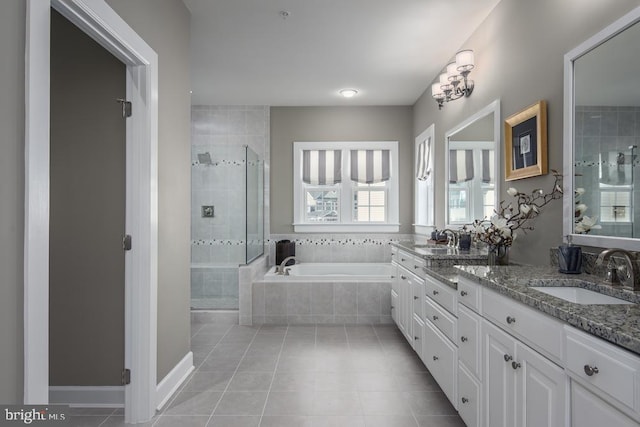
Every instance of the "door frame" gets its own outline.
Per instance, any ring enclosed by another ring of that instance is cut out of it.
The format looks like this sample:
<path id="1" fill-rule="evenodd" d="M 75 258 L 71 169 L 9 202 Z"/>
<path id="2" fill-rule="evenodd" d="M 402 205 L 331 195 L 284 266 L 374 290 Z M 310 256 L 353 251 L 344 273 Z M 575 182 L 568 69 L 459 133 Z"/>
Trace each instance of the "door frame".
<path id="1" fill-rule="evenodd" d="M 131 369 L 131 384 L 125 387 L 125 422 L 135 423 L 149 420 L 155 413 L 157 374 L 157 303 L 158 195 L 158 57 L 154 50 L 103 0 L 27 0 L 25 59 L 25 199 L 24 276 L 24 404 L 47 404 L 49 400 L 49 251 L 50 120 L 50 7 L 58 11 L 126 65 L 127 97 L 133 104 L 134 115 L 126 121 L 126 233 L 133 236 L 134 249 L 125 253 L 125 367 Z"/>

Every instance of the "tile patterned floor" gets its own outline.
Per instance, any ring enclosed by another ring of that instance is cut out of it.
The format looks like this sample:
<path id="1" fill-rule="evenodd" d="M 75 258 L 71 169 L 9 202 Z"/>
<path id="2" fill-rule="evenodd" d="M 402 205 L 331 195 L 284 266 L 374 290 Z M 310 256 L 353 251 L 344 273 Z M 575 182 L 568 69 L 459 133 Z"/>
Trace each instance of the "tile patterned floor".
<path id="1" fill-rule="evenodd" d="M 155 419 L 142 426 L 227 427 L 455 427 L 465 426 L 436 383 L 395 326 L 390 325 L 372 326 L 280 326 L 244 327 L 235 325 L 201 324 L 193 323 L 192 347 L 196 370 Z M 70 425 L 110 427 L 123 426 L 122 410 L 87 410 L 74 410 Z"/>

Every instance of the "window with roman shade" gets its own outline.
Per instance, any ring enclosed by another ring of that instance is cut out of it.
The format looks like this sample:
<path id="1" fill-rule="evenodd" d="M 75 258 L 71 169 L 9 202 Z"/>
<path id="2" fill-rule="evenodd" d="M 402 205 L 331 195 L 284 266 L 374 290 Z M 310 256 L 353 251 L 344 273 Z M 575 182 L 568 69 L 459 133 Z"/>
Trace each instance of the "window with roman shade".
<path id="1" fill-rule="evenodd" d="M 399 228 L 399 214 L 398 179 L 396 171 L 398 167 L 398 141 L 383 141 L 375 142 L 353 141 L 339 142 L 294 142 L 294 230 L 299 232 L 330 231 L 364 231 L 397 232 Z"/>
<path id="2" fill-rule="evenodd" d="M 494 150 L 482 149 L 482 183 L 491 183 L 495 180 L 492 174 L 495 169 L 494 166 Z"/>

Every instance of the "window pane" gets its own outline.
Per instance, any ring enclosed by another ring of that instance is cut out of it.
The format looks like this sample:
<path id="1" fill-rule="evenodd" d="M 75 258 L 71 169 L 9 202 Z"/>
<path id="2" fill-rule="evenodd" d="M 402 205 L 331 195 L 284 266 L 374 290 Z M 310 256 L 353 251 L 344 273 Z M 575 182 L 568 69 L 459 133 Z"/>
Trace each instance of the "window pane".
<path id="1" fill-rule="evenodd" d="M 449 222 L 461 222 L 470 221 L 467 217 L 467 191 L 464 189 L 457 189 L 450 185 L 449 198 Z"/>
<path id="2" fill-rule="evenodd" d="M 305 193 L 305 220 L 309 222 L 339 222 L 339 191 L 335 190 L 325 191 L 327 190 L 307 190 Z"/>
<path id="3" fill-rule="evenodd" d="M 384 183 L 381 184 L 358 184 L 354 192 L 353 215 L 354 220 L 358 222 L 382 222 L 386 221 L 386 191 L 375 188 L 384 187 Z M 366 191 L 363 187 L 367 187 Z"/>
<path id="4" fill-rule="evenodd" d="M 601 191 L 600 215 L 602 222 L 630 222 L 632 217 L 631 212 L 631 193 L 628 191 Z"/>

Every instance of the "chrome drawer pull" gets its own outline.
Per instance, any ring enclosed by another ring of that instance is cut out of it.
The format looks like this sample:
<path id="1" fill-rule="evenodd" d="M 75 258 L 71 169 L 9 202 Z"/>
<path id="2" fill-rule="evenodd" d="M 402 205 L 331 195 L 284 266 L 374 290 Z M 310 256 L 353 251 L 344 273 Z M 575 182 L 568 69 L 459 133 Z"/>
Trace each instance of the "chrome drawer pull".
<path id="1" fill-rule="evenodd" d="M 515 371 L 516 370 L 521 367 L 521 364 L 517 362 L 513 361 L 512 363 L 512 367 Z"/>
<path id="2" fill-rule="evenodd" d="M 434 315 L 432 317 L 434 321 L 438 320 L 438 316 Z"/>
<path id="3" fill-rule="evenodd" d="M 421 267 L 418 265 L 414 265 L 414 269 L 417 269 Z"/>
<path id="4" fill-rule="evenodd" d="M 419 296 L 414 296 L 414 298 L 413 296 L 414 300 L 418 300 L 419 298 Z"/>
<path id="5" fill-rule="evenodd" d="M 516 321 L 517 320 L 513 317 L 509 316 L 506 317 L 506 322 L 509 324 L 515 323 Z"/>
<path id="6" fill-rule="evenodd" d="M 462 342 L 464 342 L 468 341 L 468 338 L 464 336 L 462 336 L 461 339 Z"/>
<path id="7" fill-rule="evenodd" d="M 392 304 L 391 309 L 391 310 L 395 309 L 395 308 Z"/>
<path id="8" fill-rule="evenodd" d="M 591 367 L 590 365 L 585 365 L 584 367 L 584 371 L 587 376 L 592 376 L 595 374 L 599 373 L 599 369 L 595 366 Z"/>
<path id="9" fill-rule="evenodd" d="M 460 292 L 461 296 L 463 296 L 463 297 L 467 295 L 468 294 L 467 292 L 463 290 L 463 291 Z"/>
<path id="10" fill-rule="evenodd" d="M 437 356 L 433 356 L 433 360 L 436 361 L 439 359 Z"/>
<path id="11" fill-rule="evenodd" d="M 436 290 L 433 290 L 432 293 L 433 295 L 437 295 L 440 293 Z"/>
<path id="12" fill-rule="evenodd" d="M 401 262 L 402 260 L 403 262 L 407 260 L 405 258 L 401 258 Z"/>
<path id="13" fill-rule="evenodd" d="M 419 337 L 418 336 L 414 336 L 414 340 L 419 340 Z"/>
<path id="14" fill-rule="evenodd" d="M 402 275 L 400 276 L 402 280 L 406 280 L 408 278 L 406 276 Z"/>
<path id="15" fill-rule="evenodd" d="M 463 404 L 465 404 L 469 402 L 469 400 L 467 398 L 463 397 L 462 396 L 461 400 Z"/>
<path id="16" fill-rule="evenodd" d="M 507 354 L 505 354 L 504 357 L 505 362 L 508 362 L 512 360 L 513 359 L 512 356 L 511 356 Z"/>

